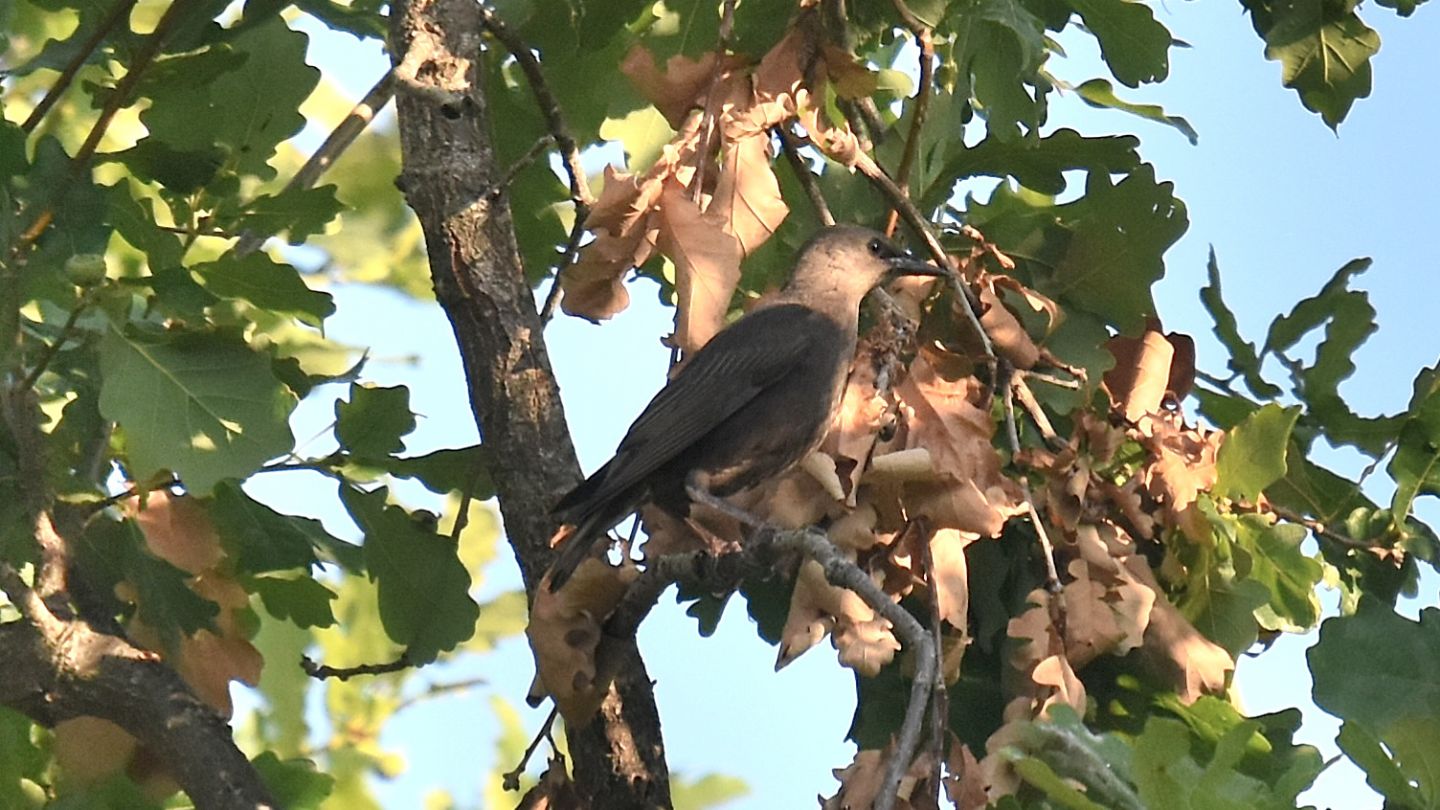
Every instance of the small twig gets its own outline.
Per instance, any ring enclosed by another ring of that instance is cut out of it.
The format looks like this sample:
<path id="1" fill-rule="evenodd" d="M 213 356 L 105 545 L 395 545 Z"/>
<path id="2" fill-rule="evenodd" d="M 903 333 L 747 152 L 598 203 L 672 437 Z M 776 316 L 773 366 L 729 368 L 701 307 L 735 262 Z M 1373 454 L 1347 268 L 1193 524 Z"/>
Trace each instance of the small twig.
<path id="1" fill-rule="evenodd" d="M 908 179 L 918 152 L 920 136 L 927 114 L 932 91 L 935 55 L 931 30 L 920 24 L 902 0 L 894 0 L 896 7 L 913 31 L 920 46 L 918 88 L 913 115 L 896 176 L 897 183 L 908 196 Z M 898 223 L 899 211 L 892 208 L 885 232 L 892 236 Z"/>
<path id="2" fill-rule="evenodd" d="M 535 736 L 527 747 L 516 767 L 502 776 L 502 788 L 507 791 L 518 791 L 520 787 L 520 779 L 528 765 L 529 761 L 542 741 L 549 741 L 553 751 L 555 742 L 551 736 L 551 730 L 558 713 L 558 706 L 552 706 L 551 710 Z"/>
<path id="3" fill-rule="evenodd" d="M 76 324 L 83 313 L 89 307 L 91 298 L 88 290 L 76 304 L 70 312 L 59 333 L 52 343 L 47 344 L 32 370 L 17 387 L 17 391 L 22 392 L 32 389 L 62 347 L 72 335 Z"/>
<path id="4" fill-rule="evenodd" d="M 1082 386 L 1079 380 L 1067 380 L 1042 372 L 1031 370 L 1027 370 L 1022 374 L 1026 377 L 1058 387 L 1068 389 L 1079 390 Z"/>
<path id="5" fill-rule="evenodd" d="M 322 143 L 288 181 L 281 192 L 311 188 L 319 178 L 357 138 L 393 96 L 396 83 L 396 69 L 390 69 L 381 78 L 336 126 Z M 231 250 L 235 257 L 245 257 L 263 245 L 266 236 L 246 231 Z"/>
<path id="6" fill-rule="evenodd" d="M 1066 445 L 1065 441 L 1058 436 L 1052 424 L 1032 391 L 1024 379 L 1024 372 L 1017 370 L 1012 376 L 1011 382 L 1014 393 L 1024 407 L 1039 431 L 1046 444 L 1057 449 Z"/>
<path id="7" fill-rule="evenodd" d="M 21 125 L 21 130 L 27 134 L 32 132 L 52 107 L 59 101 L 75 76 L 100 44 L 118 24 L 126 19 L 138 0 L 119 0 L 68 62 L 44 96 Z"/>
<path id="8" fill-rule="evenodd" d="M 477 465 L 466 484 L 461 496 L 456 517 L 452 526 L 450 537 L 452 543 L 458 543 L 461 534 L 468 524 L 468 511 L 473 500 L 473 491 L 475 484 L 483 474 L 485 469 L 483 465 Z"/>
<path id="9" fill-rule="evenodd" d="M 920 525 L 920 552 L 927 585 L 926 592 L 929 611 L 930 629 L 935 647 L 938 665 L 944 658 L 942 630 L 942 619 L 939 608 L 939 597 L 934 572 L 933 552 L 930 545 L 933 535 L 923 523 L 924 518 L 920 518 L 905 528 Z M 942 783 L 940 771 L 945 758 L 944 749 L 948 712 L 948 694 L 945 689 L 943 670 L 937 666 L 934 692 L 931 698 L 931 746 L 934 756 L 934 795 L 938 808 L 939 794 Z"/>
<path id="10" fill-rule="evenodd" d="M 1060 618 L 1056 625 L 1063 637 L 1065 609 L 1063 591 L 1054 558 L 1054 549 L 1044 525 L 1034 504 L 1034 499 L 1027 481 L 1023 475 L 1017 477 L 1025 502 L 1027 511 L 1042 548 L 1047 572 L 1047 588 L 1054 597 L 1053 603 Z M 997 388 L 1003 392 L 1006 434 L 1012 457 L 1021 451 L 1014 411 L 1014 387 L 1011 383 L 1015 372 L 1009 363 L 1001 359 L 997 367 Z"/>
<path id="11" fill-rule="evenodd" d="M 514 182 L 517 176 L 548 150 L 553 141 L 553 136 L 547 133 L 537 140 L 524 154 L 508 167 L 504 175 L 487 190 L 485 196 L 492 200 L 498 199 Z"/>
<path id="12" fill-rule="evenodd" d="M 425 690 L 401 701 L 394 708 L 393 713 L 398 713 L 423 702 L 454 694 L 467 692 L 472 689 L 489 683 L 488 679 L 481 677 L 477 677 L 454 682 L 433 684 Z"/>
<path id="13" fill-rule="evenodd" d="M 781 144 L 781 150 L 799 182 L 810 200 L 822 224 L 827 227 L 833 226 L 836 222 L 808 164 L 800 154 L 794 138 L 782 125 L 773 128 Z"/>
<path id="14" fill-rule="evenodd" d="M 545 79 L 541 66 L 533 51 L 515 34 L 488 4 L 481 2 L 479 6 L 482 24 L 514 57 L 527 79 L 550 134 L 561 156 L 561 161 L 567 175 L 575 219 L 563 254 L 540 312 L 542 323 L 547 323 L 553 318 L 562 291 L 561 276 L 577 257 L 593 198 L 581 164 L 579 148 L 569 132 L 557 102 Z"/>
<path id="15" fill-rule="evenodd" d="M 306 656 L 301 657 L 300 666 L 307 675 L 318 680 L 333 679 L 346 681 L 353 677 L 364 675 L 375 675 L 393 673 L 409 668 L 412 664 L 406 651 L 393 661 L 379 664 L 367 664 L 339 668 L 317 663 Z"/>
<path id="16" fill-rule="evenodd" d="M 871 158 L 862 154 L 855 167 L 879 190 L 888 198 L 892 206 L 922 239 L 932 256 L 941 267 L 951 271 L 946 274 L 951 286 L 960 302 L 968 323 L 982 346 L 985 356 L 993 361 L 996 356 L 990 339 L 980 322 L 978 315 L 979 303 L 972 290 L 962 283 L 956 266 L 941 244 L 933 228 L 906 194 Z"/>
<path id="17" fill-rule="evenodd" d="M 568 178 L 572 202 L 576 205 L 577 220 L 583 220 L 588 213 L 588 208 L 593 201 L 580 160 L 579 148 L 569 133 L 558 104 L 544 77 L 540 63 L 533 52 L 508 26 L 492 7 L 482 2 L 479 7 L 482 25 L 510 52 L 525 75 L 549 130 L 559 151 Z"/>
<path id="18" fill-rule="evenodd" d="M 1354 549 L 1371 550 L 1384 547 L 1379 545 L 1358 540 L 1330 529 L 1325 523 L 1319 520 L 1307 517 L 1299 513 L 1271 502 L 1267 506 L 1276 516 L 1286 521 L 1304 526 L 1319 537 L 1345 547 Z"/>
<path id="19" fill-rule="evenodd" d="M 779 548 L 796 548 L 822 565 L 828 583 L 854 592 L 893 626 L 895 632 L 916 655 L 916 670 L 908 703 L 892 759 L 886 765 L 881 789 L 874 806 L 878 810 L 893 810 L 900 783 L 913 759 L 938 670 L 938 650 L 925 627 L 878 586 L 868 573 L 851 561 L 820 531 L 812 530 L 782 533 L 774 541 Z"/>
<path id="20" fill-rule="evenodd" d="M 904 26 L 918 35 L 920 31 L 924 30 L 928 31 L 928 27 L 915 16 L 913 12 L 903 0 L 893 0 L 893 5 Z"/>
<path id="21" fill-rule="evenodd" d="M 108 95 L 99 115 L 84 141 L 70 161 L 69 170 L 52 193 L 51 201 L 16 239 L 11 253 L 18 254 L 38 240 L 54 220 L 56 204 L 64 198 L 70 187 L 88 167 L 91 159 L 114 117 L 131 97 L 134 89 L 150 64 L 158 54 L 163 43 L 182 15 L 192 7 L 192 3 L 174 2 L 169 5 L 151 33 L 137 51 L 125 74 Z"/>

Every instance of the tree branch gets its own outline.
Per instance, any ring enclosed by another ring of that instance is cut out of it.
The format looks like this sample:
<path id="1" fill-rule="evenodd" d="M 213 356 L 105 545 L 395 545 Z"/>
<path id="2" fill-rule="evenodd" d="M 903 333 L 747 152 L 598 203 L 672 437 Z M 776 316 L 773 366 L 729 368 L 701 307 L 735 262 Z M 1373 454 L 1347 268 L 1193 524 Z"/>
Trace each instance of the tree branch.
<path id="1" fill-rule="evenodd" d="M 682 582 L 715 592 L 731 591 L 746 577 L 774 570 L 775 562 L 786 553 L 799 552 L 821 564 L 828 583 L 855 592 L 878 614 L 890 622 L 896 634 L 916 656 L 916 670 L 909 701 L 892 759 L 887 764 L 881 789 L 874 806 L 878 810 L 892 810 L 901 780 L 914 757 L 930 698 L 938 679 L 938 649 L 932 636 L 918 620 L 883 591 L 866 572 L 845 556 L 822 531 L 812 528 L 785 532 L 763 527 L 750 538 L 742 551 L 714 556 L 702 552 L 665 556 L 653 562 L 631 586 L 604 626 L 606 641 L 597 657 L 601 677 L 606 676 L 612 650 L 632 648 L 635 632 L 671 582 Z"/>
<path id="2" fill-rule="evenodd" d="M 396 81 L 396 70 L 391 68 L 381 78 L 336 126 L 325 140 L 288 181 L 281 192 L 312 187 L 319 178 L 358 137 L 390 100 L 394 93 Z M 231 250 L 236 257 L 246 257 L 262 246 L 266 236 L 246 231 Z"/>
<path id="3" fill-rule="evenodd" d="M 106 96 L 106 102 L 85 140 L 71 160 L 69 170 L 54 191 L 47 205 L 16 240 L 12 252 L 17 254 L 35 243 L 54 220 L 56 204 L 63 199 L 69 188 L 87 168 L 100 142 L 117 112 L 128 103 L 139 80 L 159 52 L 167 36 L 183 15 L 194 4 L 174 1 L 166 10 L 129 65 L 127 73 L 118 81 L 113 91 Z"/>
<path id="4" fill-rule="evenodd" d="M 52 107 L 57 103 L 69 86 L 78 72 L 93 53 L 117 25 L 126 19 L 138 0 L 118 0 L 107 15 L 81 46 L 57 77 L 55 81 L 21 126 L 22 131 L 28 134 L 32 132 Z"/>
<path id="5" fill-rule="evenodd" d="M 452 324 L 466 372 L 472 409 L 495 462 L 492 472 L 508 538 L 531 595 L 554 555 L 547 542 L 553 528 L 548 510 L 555 496 L 579 482 L 579 470 L 542 334 L 543 325 L 521 267 L 511 215 L 505 197 L 493 201 L 487 193 L 501 173 L 491 139 L 487 99 L 481 87 L 483 63 L 477 59 L 488 10 L 469 0 L 411 0 L 391 6 L 392 59 L 408 67 L 409 80 L 397 98 L 403 158 L 402 186 L 423 227 L 437 299 Z M 577 786 L 592 806 L 617 809 L 670 807 L 669 780 L 652 688 L 641 657 L 633 650 L 624 654 L 597 721 L 580 730 L 567 730 Z M 534 56 L 522 47 L 514 55 L 523 63 Z M 585 203 L 588 192 L 578 185 L 575 194 Z"/>

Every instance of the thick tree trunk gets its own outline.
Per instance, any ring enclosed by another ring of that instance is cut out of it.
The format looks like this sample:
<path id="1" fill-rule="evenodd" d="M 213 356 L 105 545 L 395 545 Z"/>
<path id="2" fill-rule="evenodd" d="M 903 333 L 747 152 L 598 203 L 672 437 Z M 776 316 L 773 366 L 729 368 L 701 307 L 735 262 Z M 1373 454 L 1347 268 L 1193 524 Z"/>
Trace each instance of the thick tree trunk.
<path id="1" fill-rule="evenodd" d="M 437 298 L 452 323 L 465 367 L 473 410 L 487 450 L 506 531 L 530 593 L 553 556 L 546 542 L 553 527 L 546 511 L 555 498 L 579 480 L 579 470 L 543 339 L 543 327 L 521 267 L 508 203 L 487 193 L 504 169 L 496 166 L 479 63 L 482 25 L 475 0 L 413 0 L 392 5 L 391 40 L 398 81 L 397 101 L 404 167 L 400 183 L 423 226 Z M 631 648 L 596 721 L 569 736 L 577 786 L 592 808 L 669 808 L 669 783 L 653 692 L 641 657 Z"/>

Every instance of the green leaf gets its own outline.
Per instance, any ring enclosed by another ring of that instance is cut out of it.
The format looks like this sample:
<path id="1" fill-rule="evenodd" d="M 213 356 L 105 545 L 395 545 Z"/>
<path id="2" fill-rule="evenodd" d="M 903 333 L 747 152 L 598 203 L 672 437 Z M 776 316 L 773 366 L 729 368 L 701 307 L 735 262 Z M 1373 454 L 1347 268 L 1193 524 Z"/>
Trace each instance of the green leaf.
<path id="1" fill-rule="evenodd" d="M 226 163 L 236 171 L 266 179 L 275 178 L 275 170 L 268 165 L 277 145 L 300 131 L 306 120 L 297 110 L 318 84 L 319 71 L 304 62 L 309 37 L 275 18 L 248 28 L 232 38 L 227 45 L 214 45 L 210 49 L 158 62 L 141 83 L 141 92 L 149 96 L 152 104 L 139 116 L 153 138 L 174 150 L 203 154 L 217 145 L 227 150 Z"/>
<path id="2" fill-rule="evenodd" d="M 1156 19 L 1148 5 L 1134 0 L 1065 0 L 1080 14 L 1086 26 L 1099 42 L 1103 57 L 1118 81 L 1132 88 L 1142 83 L 1163 81 L 1168 75 L 1168 53 L 1172 40 L 1171 32 Z"/>
<path id="3" fill-rule="evenodd" d="M 1380 49 L 1380 36 L 1359 18 L 1349 3 L 1331 3 L 1324 0 L 1278 0 L 1268 3 L 1252 0 L 1245 4 L 1251 9 L 1256 28 L 1266 41 L 1265 58 L 1281 62 L 1283 84 L 1299 93 L 1302 104 L 1309 110 L 1319 113 L 1329 127 L 1337 129 L 1356 99 L 1367 97 L 1371 90 L 1371 59 Z"/>
<path id="4" fill-rule="evenodd" d="M 1044 137 L 1003 140 L 991 136 L 972 147 L 957 151 L 941 170 L 942 186 L 928 190 L 925 199 L 928 204 L 942 204 L 954 179 L 985 175 L 999 177 L 1011 176 L 1027 188 L 1047 194 L 1059 194 L 1067 187 L 1063 172 L 1081 169 L 1111 173 L 1127 173 L 1139 166 L 1138 139 L 1133 136 L 1086 137 L 1066 127 Z"/>
<path id="5" fill-rule="evenodd" d="M 136 480 L 146 480 L 160 470 L 172 470 L 192 493 L 205 495 L 222 479 L 246 477 L 268 460 L 289 451 L 295 445 L 287 420 L 296 398 L 273 375 L 269 356 L 252 350 L 240 340 L 211 333 L 168 333 L 135 327 L 123 329 L 112 322 L 100 342 L 101 413 L 121 426 L 130 475 Z"/>
<path id="6" fill-rule="evenodd" d="M 1189 228 L 1185 204 L 1173 196 L 1173 183 L 1156 181 L 1153 166 L 1142 164 L 1115 184 L 1106 172 L 1089 172 L 1085 197 L 1057 206 L 1052 199 L 1002 185 L 996 189 L 987 203 L 969 202 L 966 219 L 1018 260 L 1035 288 L 1064 304 L 1091 312 L 1124 331 L 1138 330 L 1155 311 L 1150 288 L 1164 273 L 1163 253 Z"/>
<path id="7" fill-rule="evenodd" d="M 171 192 L 181 195 L 190 195 L 211 182 L 225 163 L 226 152 L 213 144 L 194 144 L 187 148 L 180 148 L 152 137 L 145 137 L 131 148 L 104 156 L 103 161 L 119 161 L 139 180 L 159 183 Z"/>
<path id="8" fill-rule="evenodd" d="M 389 474 L 418 480 L 430 490 L 440 494 L 468 492 L 474 500 L 484 500 L 494 496 L 494 485 L 489 471 L 488 454 L 481 444 L 463 448 L 447 448 L 416 457 L 402 458 L 390 457 L 383 462 Z"/>
<path id="9" fill-rule="evenodd" d="M 239 572 L 252 574 L 301 568 L 308 569 L 317 563 L 315 549 L 341 542 L 329 536 L 318 520 L 281 514 L 249 497 L 238 485 L 231 482 L 222 482 L 215 487 L 214 498 L 209 507 L 209 513 L 227 554 Z"/>
<path id="10" fill-rule="evenodd" d="M 80 557 L 82 573 L 95 594 L 111 595 L 117 582 L 126 581 L 137 595 L 138 615 L 145 623 L 159 632 L 167 645 L 173 645 L 181 634 L 191 634 L 202 629 L 214 629 L 213 621 L 219 611 L 218 605 L 198 595 L 188 585 L 190 575 L 147 551 L 142 531 L 130 520 L 117 521 L 102 519 L 89 525 L 81 539 Z"/>
<path id="11" fill-rule="evenodd" d="M 1212 244 L 1209 254 L 1207 269 L 1209 284 L 1200 290 L 1200 300 L 1215 322 L 1214 333 L 1229 352 L 1228 367 L 1243 377 L 1251 392 L 1262 398 L 1276 398 L 1283 392 L 1280 388 L 1264 380 L 1261 374 L 1261 363 L 1253 343 L 1244 340 L 1239 333 L 1238 324 L 1233 313 L 1225 303 L 1222 296 L 1220 276 L 1214 249 Z"/>
<path id="12" fill-rule="evenodd" d="M 219 227 L 234 232 L 246 231 L 265 236 L 286 234 L 288 243 L 300 244 L 313 235 L 323 233 L 327 224 L 334 220 L 344 206 L 336 199 L 336 185 L 326 185 L 310 188 L 297 187 L 285 189 L 278 194 L 260 196 L 243 205 L 232 221 L 216 222 Z"/>
<path id="13" fill-rule="evenodd" d="M 1366 773 L 1367 783 L 1388 800 L 1386 807 L 1415 808 L 1427 806 L 1422 795 L 1409 781 L 1397 763 L 1391 759 L 1378 740 L 1361 725 L 1346 722 L 1335 739 L 1341 750 Z"/>
<path id="14" fill-rule="evenodd" d="M 318 771 L 314 762 L 304 759 L 281 760 L 274 752 L 266 751 L 252 761 L 262 780 L 269 789 L 279 805 L 290 810 L 317 810 L 325 799 L 329 797 L 335 781 L 333 777 Z"/>
<path id="15" fill-rule="evenodd" d="M 1185 135 L 1192 145 L 1198 144 L 1198 133 L 1184 117 L 1168 115 L 1161 106 L 1157 105 L 1128 102 L 1116 96 L 1112 85 L 1104 79 L 1092 79 L 1076 87 L 1075 92 L 1091 107 L 1115 109 L 1170 126 Z"/>
<path id="16" fill-rule="evenodd" d="M 152 269 L 178 267 L 181 263 L 183 249 L 179 236 L 163 230 L 156 225 L 157 220 L 153 201 L 149 199 L 136 200 L 131 194 L 129 184 L 121 182 L 105 189 L 106 205 L 106 219 L 128 243 L 145 254 L 147 263 Z"/>
<path id="17" fill-rule="evenodd" d="M 38 747 L 31 736 L 36 726 L 29 718 L 7 707 L 0 707 L 0 806 L 15 808 L 19 810 L 39 809 L 46 806 L 46 796 L 43 787 L 49 781 L 45 773 L 49 760 L 48 753 Z"/>
<path id="18" fill-rule="evenodd" d="M 302 628 L 333 626 L 336 621 L 329 603 L 338 598 L 337 594 L 306 573 L 293 573 L 283 575 L 277 574 L 255 577 L 247 581 L 247 590 L 259 595 L 267 612 L 279 619 L 287 620 Z"/>
<path id="19" fill-rule="evenodd" d="M 1291 432 L 1300 414 L 1300 408 L 1293 406 L 1285 408 L 1272 403 L 1264 406 L 1230 430 L 1218 454 L 1216 491 L 1233 498 L 1253 503 L 1264 489 L 1285 475 L 1287 468 L 1286 460 Z"/>
<path id="20" fill-rule="evenodd" d="M 1257 721 L 1247 721 L 1234 726 L 1221 737 L 1207 761 L 1197 760 L 1187 728 L 1180 721 L 1152 716 L 1146 723 L 1142 734 L 1135 740 L 1132 768 L 1141 798 L 1147 807 L 1181 810 L 1279 810 L 1295 807 L 1296 791 L 1289 785 L 1278 788 L 1237 769 L 1247 745 L 1261 726 Z"/>
<path id="21" fill-rule="evenodd" d="M 1306 654 L 1313 679 L 1313 700 L 1322 708 L 1358 728 L 1347 737 L 1353 744 L 1361 732 L 1388 748 L 1399 778 L 1413 787 L 1421 800 L 1415 807 L 1440 807 L 1440 609 L 1424 608 L 1417 623 L 1404 618 L 1376 601 L 1364 598 L 1354 616 L 1330 618 L 1321 625 L 1319 642 Z M 1388 785 L 1395 776 L 1386 776 L 1373 760 L 1367 770 Z"/>
<path id="22" fill-rule="evenodd" d="M 1257 609 L 1256 617 L 1265 629 L 1301 633 L 1314 626 L 1320 619 L 1320 604 L 1316 591 L 1323 576 L 1323 568 L 1318 561 L 1305 555 L 1300 547 L 1307 536 L 1306 528 L 1293 524 L 1269 524 L 1264 517 L 1257 515 L 1242 515 L 1239 521 L 1238 540 L 1251 556 L 1248 578 L 1265 586 L 1269 592 L 1269 603 Z"/>
<path id="23" fill-rule="evenodd" d="M 337 400 L 335 404 L 336 423 L 335 434 L 341 445 L 361 457 L 382 458 L 405 450 L 403 437 L 415 429 L 416 422 L 409 406 L 409 390 L 405 386 L 379 387 L 352 382 L 349 401 Z"/>
<path id="24" fill-rule="evenodd" d="M 1422 371 L 1416 378 L 1408 418 L 1400 432 L 1398 445 L 1387 470 L 1396 483 L 1396 489 L 1391 504 L 1391 511 L 1400 521 L 1410 514 L 1415 499 L 1422 495 L 1440 496 L 1440 374 L 1435 367 Z"/>
<path id="25" fill-rule="evenodd" d="M 198 265 L 192 268 L 206 289 L 219 297 L 245 300 L 257 307 L 294 315 L 303 322 L 317 327 L 336 310 L 331 294 L 309 288 L 292 265 L 275 262 L 262 252 L 255 252 L 238 259 L 233 253 L 226 253 L 219 260 Z"/>
<path id="26" fill-rule="evenodd" d="M 386 633 L 394 642 L 405 646 L 412 663 L 423 664 L 472 637 L 480 609 L 468 593 L 470 577 L 458 557 L 455 543 L 416 522 L 403 508 L 385 503 L 387 490 L 383 487 L 368 493 L 341 484 L 341 500 L 365 533 L 364 557 L 370 578 L 378 584 L 380 616 Z"/>
<path id="27" fill-rule="evenodd" d="M 1394 9 L 1400 17 L 1409 17 L 1425 0 L 1377 0 L 1377 4 L 1383 7 Z"/>

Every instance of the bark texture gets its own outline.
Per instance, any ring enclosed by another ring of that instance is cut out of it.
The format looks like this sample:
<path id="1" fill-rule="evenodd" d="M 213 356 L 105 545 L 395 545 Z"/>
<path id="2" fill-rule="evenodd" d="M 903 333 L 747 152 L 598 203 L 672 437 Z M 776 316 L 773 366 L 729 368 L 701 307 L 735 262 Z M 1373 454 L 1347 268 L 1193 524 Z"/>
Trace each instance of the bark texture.
<path id="1" fill-rule="evenodd" d="M 391 40 L 398 81 L 397 103 L 404 166 L 400 184 L 423 227 L 436 295 L 453 327 L 466 372 L 472 407 L 487 451 L 506 531 L 530 594 L 554 555 L 546 543 L 554 527 L 547 511 L 552 502 L 581 478 L 543 338 L 543 326 L 521 266 L 507 200 L 487 194 L 506 168 L 496 165 L 482 80 L 480 7 L 472 0 L 413 0 L 392 5 Z M 653 691 L 641 657 L 633 648 L 626 651 L 617 677 L 595 722 L 569 735 L 577 786 L 592 808 L 669 808 L 669 782 Z"/>

